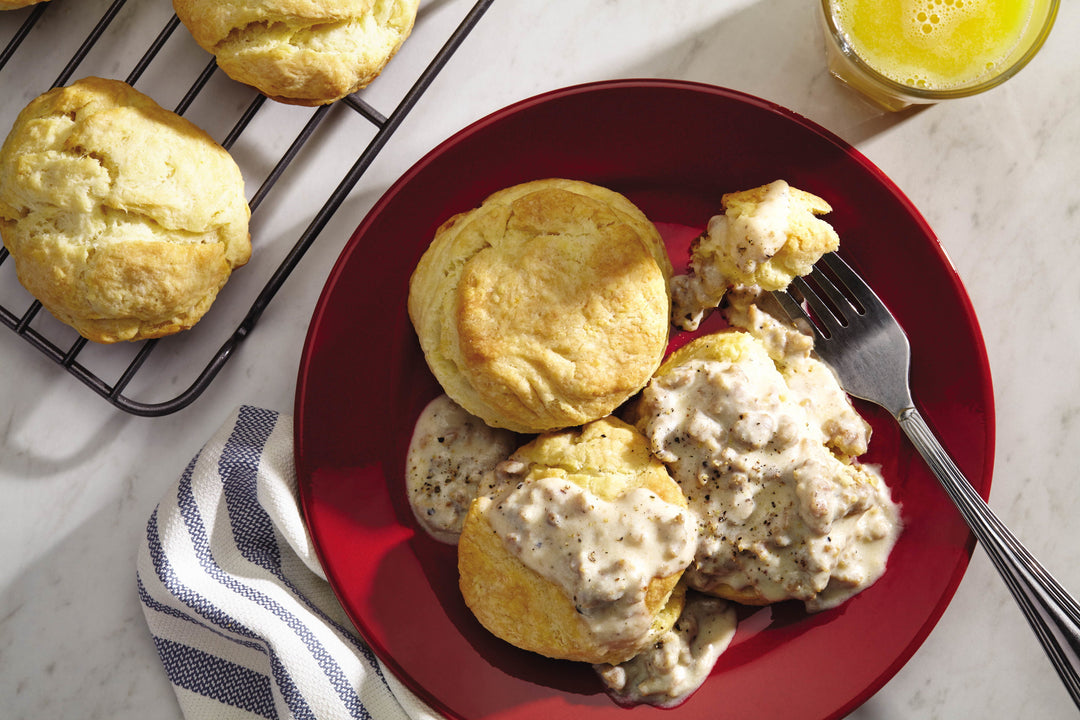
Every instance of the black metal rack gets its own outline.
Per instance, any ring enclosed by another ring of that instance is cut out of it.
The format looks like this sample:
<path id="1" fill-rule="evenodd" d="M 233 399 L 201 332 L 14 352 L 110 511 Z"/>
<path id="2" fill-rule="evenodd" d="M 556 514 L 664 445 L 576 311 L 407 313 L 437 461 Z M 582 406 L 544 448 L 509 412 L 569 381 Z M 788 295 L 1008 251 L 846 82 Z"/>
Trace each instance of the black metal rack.
<path id="1" fill-rule="evenodd" d="M 356 93 L 332 105 L 323 105 L 312 110 L 309 119 L 279 158 L 249 201 L 253 220 L 264 199 L 326 119 L 332 107 L 343 103 L 374 129 L 374 135 L 314 215 L 304 231 L 263 284 L 246 314 L 190 385 L 169 400 L 146 402 L 125 395 L 133 379 L 146 365 L 151 353 L 162 343 L 168 343 L 171 338 L 142 341 L 115 380 L 105 380 L 82 360 L 89 342 L 81 337 L 62 345 L 32 325 L 43 307 L 34 299 L 26 309 L 11 308 L 0 301 L 0 321 L 72 375 L 120 409 L 139 416 L 159 416 L 173 413 L 191 404 L 207 388 L 252 329 L 290 274 L 406 117 L 494 0 L 478 0 L 393 108 L 385 115 Z M 52 87 L 65 86 L 127 2 L 114 0 L 65 66 Z M 58 0 L 33 6 L 0 54 L 0 74 L 44 16 Z M 181 23 L 173 14 L 125 79 L 134 86 Z M 229 151 L 257 116 L 267 99 L 257 93 L 221 142 Z M 183 116 L 217 70 L 216 63 L 211 59 L 173 110 Z M 10 254 L 0 245 L 0 268 Z M 409 51 L 408 40 L 399 55 Z"/>

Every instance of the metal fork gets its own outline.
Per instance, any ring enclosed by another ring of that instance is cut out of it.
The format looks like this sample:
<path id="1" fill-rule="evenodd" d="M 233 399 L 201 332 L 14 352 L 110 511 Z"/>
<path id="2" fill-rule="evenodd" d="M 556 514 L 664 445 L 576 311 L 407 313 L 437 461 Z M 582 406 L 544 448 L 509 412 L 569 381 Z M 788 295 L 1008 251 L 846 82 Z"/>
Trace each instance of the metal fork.
<path id="1" fill-rule="evenodd" d="M 831 252 L 818 262 L 830 271 L 832 278 L 817 267 L 809 276 L 811 282 L 799 277 L 791 285 L 809 309 L 789 291 L 772 293 L 783 309 L 793 319 L 806 319 L 814 330 L 816 353 L 835 370 L 847 393 L 879 405 L 891 413 L 936 476 L 1005 581 L 1078 708 L 1080 700 L 1080 606 L 995 515 L 944 450 L 915 407 L 909 387 L 910 346 L 904 330 L 874 292 L 844 261 Z"/>

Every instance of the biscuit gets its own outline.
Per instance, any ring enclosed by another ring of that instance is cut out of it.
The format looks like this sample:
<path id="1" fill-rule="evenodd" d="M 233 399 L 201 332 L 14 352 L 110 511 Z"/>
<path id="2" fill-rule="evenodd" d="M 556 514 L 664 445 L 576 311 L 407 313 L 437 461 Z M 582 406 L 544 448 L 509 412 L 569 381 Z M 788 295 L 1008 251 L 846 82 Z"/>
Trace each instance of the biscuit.
<path id="1" fill-rule="evenodd" d="M 248 229 L 249 213 L 240 170 L 227 152 L 202 130 L 120 81 L 90 77 L 38 97 L 19 114 L 0 151 L 0 234 L 13 259 L 19 281 L 56 317 L 90 340 L 103 343 L 159 337 L 192 327 L 203 316 L 234 269 L 247 261 L 251 251 Z"/>
<path id="2" fill-rule="evenodd" d="M 520 184 L 492 194 L 478 208 L 453 216 L 439 228 L 411 277 L 408 302 L 409 314 L 430 368 L 451 399 L 492 426 L 529 434 L 579 425 L 609 414 L 645 384 L 662 359 L 668 342 L 671 268 L 661 236 L 642 212 L 620 193 L 581 181 L 549 179 Z"/>
<path id="3" fill-rule="evenodd" d="M 685 515 L 683 559 L 677 570 L 667 575 L 647 578 L 642 588 L 647 614 L 630 635 L 614 639 L 596 630 L 579 606 L 585 599 L 571 596 L 562 585 L 526 564 L 525 555 L 516 554 L 503 536 L 496 533 L 495 510 L 507 499 L 507 490 L 497 490 L 480 496 L 470 507 L 458 545 L 459 583 L 467 606 L 490 632 L 514 645 L 549 657 L 588 662 L 623 662 L 672 626 L 681 611 L 684 590 L 678 581 L 693 552 L 696 531 L 689 515 Z M 606 418 L 578 428 L 542 435 L 513 454 L 509 462 L 518 463 L 519 471 L 509 479 L 504 488 L 528 487 L 549 479 L 569 482 L 590 492 L 596 503 L 611 502 L 646 487 L 667 507 L 681 515 L 685 513 L 686 499 L 660 462 L 653 458 L 643 437 L 634 428 L 614 418 Z M 649 520 L 635 515 L 615 521 L 594 505 L 589 506 L 582 519 L 589 527 L 611 525 L 611 538 L 630 532 L 631 526 L 645 527 Z M 575 526 L 550 505 L 535 508 L 564 534 L 557 537 L 571 545 L 577 538 Z M 610 551 L 630 560 L 634 551 L 620 536 Z"/>
<path id="4" fill-rule="evenodd" d="M 723 213 L 710 218 L 706 232 L 692 243 L 688 274 L 679 276 L 673 283 L 673 324 L 685 330 L 695 330 L 706 314 L 718 305 L 728 289 L 738 286 L 757 286 L 768 291 L 785 289 L 794 277 L 808 274 L 821 255 L 838 249 L 839 238 L 832 226 L 817 216 L 831 212 L 831 206 L 822 198 L 777 180 L 767 185 L 722 196 Z"/>
<path id="5" fill-rule="evenodd" d="M 766 290 L 785 289 L 794 277 L 808 274 L 821 255 L 838 249 L 839 240 L 835 231 L 828 223 L 816 216 L 830 213 L 832 208 L 825 200 L 813 194 L 790 186 L 783 181 L 776 181 L 767 185 L 744 191 L 725 194 L 722 198 L 726 221 L 734 225 L 755 226 L 770 226 L 767 232 L 776 234 L 777 238 L 774 247 L 757 248 L 761 259 L 749 258 L 732 253 L 723 253 L 714 257 L 721 262 L 726 276 L 736 285 L 756 285 Z M 754 228 L 742 233 L 753 238 Z M 776 202 L 778 208 L 770 209 L 770 204 Z M 775 214 L 775 221 L 767 215 Z"/>
<path id="6" fill-rule="evenodd" d="M 174 11 L 201 47 L 215 56 L 218 66 L 231 78 L 254 87 L 269 97 L 283 103 L 312 106 L 330 103 L 366 86 L 377 77 L 411 32 L 420 0 L 349 0 L 334 2 L 327 0 L 173 0 Z"/>
<path id="7" fill-rule="evenodd" d="M 696 558 L 683 577 L 689 588 L 744 604 L 759 605 L 791 599 L 801 600 L 810 612 L 835 606 L 873 583 L 880 576 L 900 528 L 899 512 L 878 469 L 836 455 L 830 448 L 826 425 L 813 411 L 815 404 L 835 408 L 833 393 L 843 396 L 837 385 L 819 385 L 820 377 L 805 376 L 805 368 L 780 368 L 761 340 L 746 332 L 732 329 L 693 339 L 668 358 L 628 414 L 685 493 L 690 508 L 700 520 Z"/>

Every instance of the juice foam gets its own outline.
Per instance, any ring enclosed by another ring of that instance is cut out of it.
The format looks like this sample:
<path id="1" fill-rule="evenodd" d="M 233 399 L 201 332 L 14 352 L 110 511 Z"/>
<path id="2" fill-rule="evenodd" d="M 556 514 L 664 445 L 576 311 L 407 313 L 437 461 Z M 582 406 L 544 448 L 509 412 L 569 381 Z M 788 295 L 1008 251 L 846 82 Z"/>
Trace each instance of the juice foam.
<path id="1" fill-rule="evenodd" d="M 834 20 L 858 56 L 880 73 L 899 83 L 923 89 L 950 89 L 989 79 L 1005 69 L 1010 55 L 1020 42 L 1031 17 L 1035 0 L 834 0 L 832 7 Z"/>

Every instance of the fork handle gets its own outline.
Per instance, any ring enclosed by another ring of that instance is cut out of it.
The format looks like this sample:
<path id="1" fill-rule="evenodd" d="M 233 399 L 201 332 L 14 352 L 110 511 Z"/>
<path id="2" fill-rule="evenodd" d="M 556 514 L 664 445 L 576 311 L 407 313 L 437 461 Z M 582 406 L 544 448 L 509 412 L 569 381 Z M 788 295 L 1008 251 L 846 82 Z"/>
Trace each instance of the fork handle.
<path id="1" fill-rule="evenodd" d="M 998 518 L 974 489 L 940 444 L 916 409 L 909 407 L 896 416 L 900 425 L 935 474 L 1000 573 L 1038 638 L 1075 704 L 1080 708 L 1080 605 L 1051 575 Z"/>

